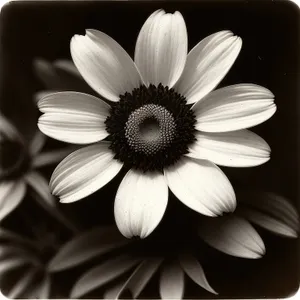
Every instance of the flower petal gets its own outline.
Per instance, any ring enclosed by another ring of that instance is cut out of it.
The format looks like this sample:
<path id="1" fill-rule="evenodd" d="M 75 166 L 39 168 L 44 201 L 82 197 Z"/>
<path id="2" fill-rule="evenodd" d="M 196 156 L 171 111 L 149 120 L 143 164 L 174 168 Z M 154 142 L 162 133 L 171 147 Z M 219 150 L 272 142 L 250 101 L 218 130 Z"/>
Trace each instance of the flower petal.
<path id="1" fill-rule="evenodd" d="M 77 201 L 93 193 L 105 185 L 117 175 L 123 165 L 123 164 L 114 159 L 114 154 L 109 149 L 109 144 L 104 142 L 85 147 L 74 152 L 68 156 L 57 166 L 52 175 L 50 182 L 50 187 L 54 195 L 59 196 L 61 201 L 65 203 Z"/>
<path id="2" fill-rule="evenodd" d="M 207 280 L 203 269 L 201 265 L 197 259 L 193 256 L 189 254 L 185 254 L 180 256 L 180 262 L 181 266 L 187 275 L 196 283 L 203 288 L 212 293 L 217 294 L 218 294 L 210 285 Z"/>
<path id="3" fill-rule="evenodd" d="M 285 198 L 279 195 L 272 193 L 252 191 L 246 191 L 237 193 L 243 205 L 238 209 L 238 213 L 253 223 L 258 225 L 274 233 L 287 237 L 297 237 L 299 230 L 299 217 L 296 208 Z"/>
<path id="4" fill-rule="evenodd" d="M 131 92 L 134 88 L 138 88 L 142 82 L 138 71 L 133 61 L 123 48 L 114 40 L 103 32 L 95 30 L 86 30 L 86 36 L 76 35 L 71 39 L 71 54 L 74 62 L 79 71 L 88 84 L 97 92 L 104 97 L 112 101 L 118 101 L 120 95 L 126 92 Z"/>
<path id="5" fill-rule="evenodd" d="M 43 133 L 58 140 L 71 143 L 84 144 L 93 143 L 101 140 L 107 137 L 108 134 L 105 128 L 106 127 L 104 122 L 109 114 L 109 105 L 104 102 L 100 99 L 90 95 L 76 92 L 58 92 L 46 96 L 39 101 L 38 104 L 39 110 L 45 114 L 38 119 L 38 127 Z"/>
<path id="6" fill-rule="evenodd" d="M 84 295 L 97 288 L 102 286 L 106 283 L 116 278 L 127 271 L 139 262 L 141 258 L 127 256 L 123 255 L 125 256 L 120 256 L 116 258 L 108 260 L 101 264 L 91 269 L 82 275 L 72 288 L 71 294 L 70 298 L 78 298 Z"/>
<path id="7" fill-rule="evenodd" d="M 184 68 L 187 56 L 187 31 L 185 22 L 180 12 L 176 11 L 174 14 L 168 13 L 166 14 L 164 10 L 157 10 L 147 19 L 140 32 L 137 41 L 135 51 L 135 62 L 146 84 L 153 84 L 157 86 L 160 83 L 171 88 L 177 81 L 180 77 Z"/>
<path id="8" fill-rule="evenodd" d="M 161 273 L 160 282 L 160 293 L 161 299 L 182 299 L 184 292 L 184 273 L 180 266 L 178 262 L 173 262 L 164 266 Z"/>
<path id="9" fill-rule="evenodd" d="M 4 181 L 0 182 L 0 221 L 1 221 L 13 211 L 20 204 L 23 199 L 25 195 L 26 190 L 26 186 L 23 180 L 20 180 L 16 181 Z"/>
<path id="10" fill-rule="evenodd" d="M 143 239 L 150 234 L 157 226 L 163 217 L 168 201 L 168 188 L 163 175 L 155 172 L 151 173 L 143 173 L 131 169 L 126 175 L 122 181 L 117 192 L 115 201 L 114 210 L 116 223 L 120 231 L 125 237 L 130 238 L 133 236 L 139 236 Z"/>
<path id="11" fill-rule="evenodd" d="M 111 251 L 116 248 L 118 248 L 126 244 L 129 240 L 123 237 L 115 226 L 103 226 L 94 228 L 76 236 L 61 247 L 50 261 L 48 264 L 48 272 L 55 272 L 65 270 L 69 268 L 75 267 L 96 257 Z"/>
<path id="12" fill-rule="evenodd" d="M 179 162 L 173 166 L 169 167 L 164 170 L 165 176 L 169 187 L 177 198 L 190 208 L 202 214 L 209 216 L 216 216 L 221 214 L 224 212 L 230 212 L 234 210 L 236 205 L 236 200 L 234 191 L 229 181 L 225 175 L 217 166 L 210 162 L 205 160 L 197 160 L 186 158 L 182 158 Z"/>
<path id="13" fill-rule="evenodd" d="M 210 160 L 216 164 L 223 166 L 236 167 L 247 167 L 256 166 L 267 162 L 270 158 L 270 152 L 271 150 L 269 146 L 264 140 L 256 134 L 248 130 L 239 130 L 241 131 L 236 131 L 221 133 L 211 133 L 197 132 L 196 137 L 197 141 L 190 146 L 188 156 L 193 158 Z"/>
<path id="14" fill-rule="evenodd" d="M 184 70 L 180 79 L 177 83 L 175 87 L 176 90 L 187 98 L 187 103 L 190 104 L 194 103 L 200 100 L 214 89 L 225 76 L 235 61 L 240 51 L 242 44 L 241 38 L 233 35 L 232 31 L 221 31 L 207 37 L 201 41 L 189 52 Z"/>
<path id="15" fill-rule="evenodd" d="M 201 224 L 198 231 L 201 238 L 211 246 L 227 254 L 239 257 L 253 259 L 260 258 L 265 252 L 265 247 L 263 241 L 259 235 L 249 222 L 244 219 L 234 216 L 225 216 L 227 217 L 211 218 L 206 218 Z"/>
<path id="16" fill-rule="evenodd" d="M 276 112 L 276 106 L 274 103 L 274 96 L 271 91 L 261 86 L 252 84 L 238 84 L 216 90 L 200 101 L 193 106 L 197 121 L 196 126 L 197 130 L 208 132 L 224 132 L 248 128 L 259 124 L 270 118 Z"/>

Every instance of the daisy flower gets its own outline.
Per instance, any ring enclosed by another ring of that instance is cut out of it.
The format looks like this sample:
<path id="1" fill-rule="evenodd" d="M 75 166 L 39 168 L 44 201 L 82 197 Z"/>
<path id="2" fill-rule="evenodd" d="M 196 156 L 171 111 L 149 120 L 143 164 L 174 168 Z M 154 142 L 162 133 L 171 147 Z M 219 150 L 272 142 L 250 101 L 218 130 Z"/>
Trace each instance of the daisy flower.
<path id="1" fill-rule="evenodd" d="M 198 225 L 192 227 L 188 230 L 177 230 L 184 223 L 174 223 L 175 230 L 165 238 L 165 234 L 161 232 L 152 235 L 148 239 L 126 242 L 113 226 L 100 226 L 82 233 L 76 236 L 61 247 L 47 266 L 50 273 L 63 272 L 87 263 L 89 268 L 80 276 L 72 288 L 70 298 L 79 298 L 86 296 L 108 299 L 120 299 L 126 291 L 130 291 L 132 298 L 149 298 L 147 292 L 141 295 L 153 277 L 158 278 L 159 288 L 158 288 L 161 299 L 181 299 L 190 292 L 186 288 L 186 281 L 191 280 L 210 293 L 222 295 L 222 291 L 216 291 L 209 283 L 204 270 L 216 262 L 209 259 L 215 256 L 208 255 L 211 249 L 203 250 L 206 245 L 200 241 L 205 241 L 209 246 L 228 255 L 246 259 L 261 259 L 267 250 L 262 239 L 250 222 L 283 237 L 296 238 L 299 230 L 299 217 L 296 209 L 288 200 L 281 196 L 272 193 L 252 192 L 251 196 L 257 196 L 250 208 L 247 204 L 249 195 L 244 191 L 245 198 L 241 198 L 243 211 L 217 218 L 202 217 L 197 221 Z M 99 258 L 98 263 L 91 264 L 90 260 L 95 259 Z M 209 276 L 214 277 L 212 271 Z M 150 295 L 150 298 L 157 298 Z M 106 255 L 111 252 L 110 256 Z"/>
<path id="2" fill-rule="evenodd" d="M 123 167 L 128 170 L 117 191 L 114 207 L 115 220 L 120 231 L 128 238 L 134 236 L 146 237 L 156 228 L 163 216 L 167 206 L 169 189 L 188 207 L 206 216 L 217 216 L 234 210 L 236 206 L 235 193 L 228 179 L 218 166 L 247 167 L 263 164 L 270 159 L 270 148 L 264 140 L 254 133 L 245 129 L 263 122 L 272 116 L 276 110 L 273 94 L 266 88 L 252 84 L 239 84 L 214 90 L 233 64 L 239 53 L 242 45 L 241 38 L 226 30 L 211 35 L 202 40 L 188 53 L 187 29 L 182 15 L 178 12 L 171 14 L 158 9 L 147 19 L 138 36 L 133 60 L 117 42 L 101 31 L 87 29 L 85 36 L 75 35 L 70 44 L 72 59 L 83 78 L 105 101 L 88 94 L 76 92 L 61 92 L 46 95 L 37 103 L 42 114 L 38 122 L 39 129 L 48 136 L 70 143 L 92 144 L 76 151 L 62 161 L 55 170 L 50 181 L 52 193 L 60 197 L 61 202 L 67 203 L 79 200 L 95 192 L 114 178 Z"/>
<path id="3" fill-rule="evenodd" d="M 0 152 L 1 156 L 0 171 L 0 222 L 17 208 L 21 202 L 25 197 L 28 188 L 34 192 L 35 199 L 46 209 L 53 214 L 55 207 L 55 200 L 51 194 L 49 188 L 47 181 L 38 169 L 58 162 L 73 151 L 75 147 L 46 152 L 41 151 L 45 143 L 46 138 L 40 131 L 36 131 L 31 137 L 28 143 L 15 127 L 4 115 L 0 114 L 0 141 L 1 147 Z M 62 216 L 59 217 L 58 212 L 54 214 L 61 219 Z"/>

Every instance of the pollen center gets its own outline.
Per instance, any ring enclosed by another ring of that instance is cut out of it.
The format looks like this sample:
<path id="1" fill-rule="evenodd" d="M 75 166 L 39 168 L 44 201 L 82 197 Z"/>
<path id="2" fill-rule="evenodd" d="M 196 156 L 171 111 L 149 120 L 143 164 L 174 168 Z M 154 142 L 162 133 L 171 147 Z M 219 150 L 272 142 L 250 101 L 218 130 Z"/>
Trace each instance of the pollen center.
<path id="1" fill-rule="evenodd" d="M 152 155 L 164 149 L 169 146 L 174 138 L 176 131 L 176 123 L 171 113 L 165 108 L 159 105 L 153 104 L 147 104 L 135 110 L 131 113 L 125 126 L 125 136 L 129 145 L 134 151 L 146 154 L 147 155 Z"/>
<path id="2" fill-rule="evenodd" d="M 189 145 L 195 141 L 195 117 L 192 109 L 187 103 L 185 98 L 174 90 L 160 84 L 157 86 L 151 85 L 147 87 L 143 85 L 135 89 L 120 96 L 120 101 L 111 105 L 110 114 L 105 121 L 106 129 L 109 134 L 110 148 L 115 154 L 114 158 L 119 160 L 128 168 L 138 169 L 144 172 L 156 170 L 162 172 L 164 168 L 172 165 L 188 152 Z"/>

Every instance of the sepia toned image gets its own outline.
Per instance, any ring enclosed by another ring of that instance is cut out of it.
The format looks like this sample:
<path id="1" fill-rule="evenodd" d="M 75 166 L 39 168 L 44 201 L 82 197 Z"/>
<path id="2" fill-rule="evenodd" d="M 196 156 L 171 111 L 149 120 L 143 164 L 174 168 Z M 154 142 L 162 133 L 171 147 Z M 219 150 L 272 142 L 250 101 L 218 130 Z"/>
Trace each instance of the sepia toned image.
<path id="1" fill-rule="evenodd" d="M 296 294 L 299 288 L 299 90 L 300 12 L 297 5 L 287 0 L 183 1 L 12 1 L 3 6 L 0 16 L 0 274 L 0 291 L 6 298 L 19 299 L 238 299 L 287 298 Z"/>

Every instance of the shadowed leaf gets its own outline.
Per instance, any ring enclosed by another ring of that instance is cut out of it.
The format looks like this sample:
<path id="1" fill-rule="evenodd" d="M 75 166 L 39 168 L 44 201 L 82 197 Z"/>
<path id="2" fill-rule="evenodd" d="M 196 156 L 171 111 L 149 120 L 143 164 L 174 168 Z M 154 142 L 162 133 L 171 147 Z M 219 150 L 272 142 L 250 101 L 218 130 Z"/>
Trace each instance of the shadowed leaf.
<path id="1" fill-rule="evenodd" d="M 105 262 L 99 265 L 85 273 L 75 284 L 71 292 L 71 298 L 79 298 L 97 288 L 98 288 L 122 274 L 131 268 L 140 261 L 140 258 L 127 256 L 121 256 L 114 259 Z"/>
<path id="2" fill-rule="evenodd" d="M 259 235 L 249 222 L 244 219 L 232 215 L 228 216 L 215 218 L 206 218 L 201 224 L 198 229 L 198 233 L 203 240 L 211 246 L 227 254 L 244 258 L 253 258 L 251 259 L 260 258 L 265 252 L 265 247 L 263 241 Z"/>
<path id="3" fill-rule="evenodd" d="M 110 226 L 106 227 L 98 227 L 77 236 L 72 240 L 68 242 L 64 245 L 62 247 L 49 263 L 48 268 L 49 271 L 52 272 L 60 271 L 69 268 L 74 267 L 91 259 L 95 257 L 106 253 L 129 242 L 129 240 L 123 237 L 119 232 L 115 226 Z"/>
<path id="4" fill-rule="evenodd" d="M 259 192 L 247 192 L 249 191 L 240 193 L 240 199 L 244 205 L 238 208 L 237 212 L 244 217 L 253 223 L 258 225 L 274 233 L 287 237 L 297 237 L 299 229 L 299 217 L 296 208 L 285 198 L 281 196 L 277 195 L 273 193 Z"/>
<path id="5" fill-rule="evenodd" d="M 187 255 L 181 255 L 180 258 L 180 263 L 183 269 L 188 276 L 196 283 L 203 288 L 212 293 L 217 294 L 218 294 L 210 285 L 207 280 L 203 269 L 201 265 L 196 258 L 191 255 L 185 254 Z"/>

